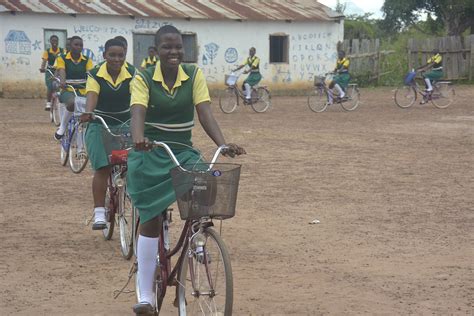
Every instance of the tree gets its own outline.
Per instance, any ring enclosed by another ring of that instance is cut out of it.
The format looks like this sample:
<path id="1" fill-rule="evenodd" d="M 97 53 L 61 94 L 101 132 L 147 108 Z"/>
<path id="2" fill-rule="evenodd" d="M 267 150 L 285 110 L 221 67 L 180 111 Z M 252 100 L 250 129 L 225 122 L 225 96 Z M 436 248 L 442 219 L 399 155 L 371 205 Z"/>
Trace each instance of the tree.
<path id="1" fill-rule="evenodd" d="M 385 0 L 382 10 L 385 15 L 383 26 L 388 30 L 396 32 L 405 26 L 415 25 L 419 19 L 420 13 L 429 13 L 430 17 L 435 16 L 436 20 L 440 19 L 448 35 L 460 35 L 469 28 L 474 35 L 474 0 Z"/>

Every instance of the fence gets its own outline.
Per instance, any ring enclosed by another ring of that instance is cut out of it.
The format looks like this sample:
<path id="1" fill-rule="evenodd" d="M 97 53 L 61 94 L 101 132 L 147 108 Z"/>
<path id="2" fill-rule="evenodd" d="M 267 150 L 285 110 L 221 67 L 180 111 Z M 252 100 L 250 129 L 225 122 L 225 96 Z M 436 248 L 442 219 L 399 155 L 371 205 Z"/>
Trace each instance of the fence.
<path id="1" fill-rule="evenodd" d="M 465 37 L 455 36 L 444 37 L 421 39 L 409 39 L 407 47 L 408 49 L 408 62 L 409 68 L 416 68 L 422 65 L 426 64 L 427 59 L 431 57 L 433 49 L 438 49 L 443 58 L 443 69 L 446 79 L 450 80 L 465 79 L 474 80 L 474 35 L 470 35 Z"/>
<path id="2" fill-rule="evenodd" d="M 346 40 L 338 43 L 338 50 L 342 49 L 346 52 L 346 56 L 350 59 L 350 70 L 351 76 L 360 80 L 361 79 L 370 83 L 379 83 L 380 77 L 392 71 L 383 72 L 387 70 L 383 68 L 385 56 L 394 53 L 395 51 L 380 50 L 380 39 L 352 39 L 350 40 Z"/>

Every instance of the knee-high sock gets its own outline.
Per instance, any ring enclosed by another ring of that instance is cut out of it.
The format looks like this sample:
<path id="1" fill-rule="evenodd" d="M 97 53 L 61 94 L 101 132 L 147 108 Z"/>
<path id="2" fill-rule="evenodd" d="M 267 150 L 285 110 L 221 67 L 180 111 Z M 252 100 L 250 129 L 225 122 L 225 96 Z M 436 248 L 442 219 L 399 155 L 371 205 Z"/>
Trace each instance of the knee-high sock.
<path id="1" fill-rule="evenodd" d="M 155 288 L 154 279 L 156 268 L 157 263 L 158 243 L 159 238 L 152 238 L 139 235 L 137 247 L 138 271 L 138 279 L 140 294 L 139 302 L 146 302 L 154 305 L 155 301 L 154 296 L 154 292 Z"/>
<path id="2" fill-rule="evenodd" d="M 332 90 L 328 90 L 327 94 L 328 102 L 329 104 L 333 104 L 333 95 Z"/>
<path id="3" fill-rule="evenodd" d="M 424 78 L 425 84 L 426 82 L 427 91 L 432 91 L 433 89 L 431 82 L 432 81 L 428 78 Z"/>
<path id="4" fill-rule="evenodd" d="M 69 112 L 65 107 L 61 117 L 61 122 L 59 127 L 56 133 L 60 135 L 64 135 L 65 132 L 67 127 L 68 122 L 73 114 L 72 112 Z"/>
<path id="5" fill-rule="evenodd" d="M 245 90 L 246 98 L 249 99 L 251 98 L 251 86 L 247 83 L 245 83 L 244 86 L 245 86 Z"/>
<path id="6" fill-rule="evenodd" d="M 345 96 L 345 93 L 342 88 L 337 82 L 335 85 L 335 87 L 337 90 L 339 94 L 339 98 L 340 96 L 341 98 Z"/>

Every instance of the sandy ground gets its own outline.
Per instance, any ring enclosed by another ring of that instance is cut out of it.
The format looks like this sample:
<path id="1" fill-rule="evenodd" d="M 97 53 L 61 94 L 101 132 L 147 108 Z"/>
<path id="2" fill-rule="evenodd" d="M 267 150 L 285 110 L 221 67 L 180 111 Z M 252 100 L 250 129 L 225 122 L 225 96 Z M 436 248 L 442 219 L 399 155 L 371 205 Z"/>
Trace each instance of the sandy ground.
<path id="1" fill-rule="evenodd" d="M 447 109 L 440 110 L 428 105 L 403 110 L 393 105 L 391 89 L 362 89 L 362 105 L 354 112 L 345 112 L 338 106 L 330 107 L 325 113 L 317 114 L 309 110 L 303 97 L 279 97 L 273 99 L 273 107 L 267 114 L 257 114 L 247 107 L 239 107 L 235 114 L 225 115 L 215 106 L 215 114 L 228 140 L 244 145 L 249 155 L 237 160 L 243 167 L 236 217 L 224 223 L 223 234 L 231 253 L 234 275 L 234 315 L 474 315 L 474 104 L 474 87 L 458 87 L 457 102 Z M 125 284 L 131 262 L 121 259 L 117 235 L 109 242 L 83 224 L 92 211 L 90 186 L 92 174 L 88 167 L 80 176 L 59 165 L 59 146 L 51 139 L 54 129 L 42 108 L 43 100 L 0 100 L 0 176 L 1 180 L 0 235 L 0 315 L 130 315 L 135 299 L 134 293 L 124 294 L 114 301 L 113 292 Z M 195 131 L 195 145 L 208 153 L 213 147 L 199 126 Z M 173 295 L 168 295 L 162 315 L 177 315 L 172 305 Z M 307 224 L 317 218 L 320 224 Z"/>

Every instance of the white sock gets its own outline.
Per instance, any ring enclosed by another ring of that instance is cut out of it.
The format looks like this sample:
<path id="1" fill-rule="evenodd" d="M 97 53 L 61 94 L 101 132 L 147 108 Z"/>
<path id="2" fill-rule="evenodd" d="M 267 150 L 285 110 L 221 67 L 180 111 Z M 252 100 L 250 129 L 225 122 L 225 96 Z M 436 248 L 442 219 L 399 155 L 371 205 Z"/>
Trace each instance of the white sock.
<path id="1" fill-rule="evenodd" d="M 336 83 L 335 86 L 335 87 L 338 91 L 339 93 L 339 97 L 342 98 L 345 96 L 345 93 L 340 85 Z"/>
<path id="2" fill-rule="evenodd" d="M 145 302 L 149 303 L 154 306 L 155 299 L 154 298 L 155 282 L 154 278 L 157 264 L 158 246 L 158 242 L 159 238 L 152 238 L 139 235 L 137 247 L 138 273 L 138 281 L 140 292 L 139 303 Z"/>
<path id="3" fill-rule="evenodd" d="M 245 88 L 246 99 L 250 99 L 251 97 L 251 88 L 249 84 L 247 83 L 244 84 Z"/>
<path id="4" fill-rule="evenodd" d="M 327 94 L 328 99 L 328 103 L 331 104 L 333 104 L 333 97 L 332 92 L 330 89 Z"/>
<path id="5" fill-rule="evenodd" d="M 428 91 L 432 91 L 433 89 L 431 82 L 432 81 L 428 78 L 424 78 L 425 84 L 426 82 L 427 90 Z"/>
<path id="6" fill-rule="evenodd" d="M 94 210 L 94 222 L 102 221 L 105 222 L 105 213 L 106 211 L 104 207 L 95 207 Z"/>
<path id="7" fill-rule="evenodd" d="M 49 101 L 47 101 L 46 104 L 47 107 L 51 107 L 51 102 Z"/>
<path id="8" fill-rule="evenodd" d="M 61 122 L 59 127 L 56 133 L 60 135 L 64 135 L 65 131 L 66 131 L 67 125 L 69 121 L 73 114 L 72 112 L 67 111 L 67 109 L 64 109 L 63 114 L 61 117 Z"/>

